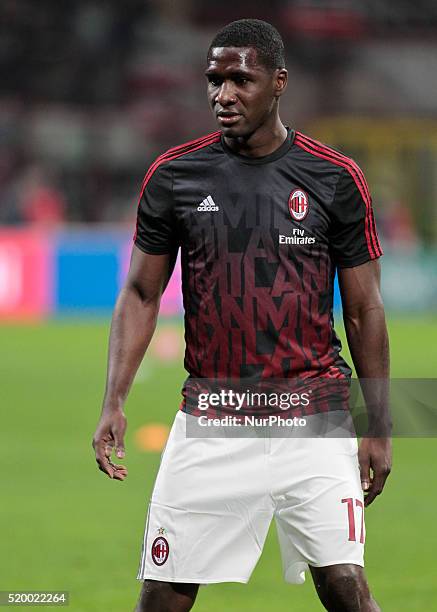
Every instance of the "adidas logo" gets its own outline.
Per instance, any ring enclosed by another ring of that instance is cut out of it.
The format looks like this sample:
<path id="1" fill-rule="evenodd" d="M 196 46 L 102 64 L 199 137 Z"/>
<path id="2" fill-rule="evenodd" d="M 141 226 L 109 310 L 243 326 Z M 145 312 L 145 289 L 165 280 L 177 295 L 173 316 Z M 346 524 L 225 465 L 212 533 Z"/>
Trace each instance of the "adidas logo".
<path id="1" fill-rule="evenodd" d="M 219 211 L 219 208 L 215 203 L 211 195 L 209 195 L 198 205 L 197 210 L 197 211 L 201 212 L 206 211 L 210 212 L 211 211 Z"/>

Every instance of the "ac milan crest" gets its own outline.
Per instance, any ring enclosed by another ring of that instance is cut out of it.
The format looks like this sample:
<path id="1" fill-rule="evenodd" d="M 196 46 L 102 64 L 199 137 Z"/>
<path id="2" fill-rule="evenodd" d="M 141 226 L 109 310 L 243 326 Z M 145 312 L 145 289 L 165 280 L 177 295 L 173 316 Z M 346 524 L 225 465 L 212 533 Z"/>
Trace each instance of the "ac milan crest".
<path id="1" fill-rule="evenodd" d="M 297 221 L 302 221 L 307 215 L 309 208 L 309 200 L 308 196 L 304 190 L 300 189 L 294 189 L 290 194 L 288 204 L 290 213 L 293 219 Z"/>
<path id="2" fill-rule="evenodd" d="M 153 561 L 156 565 L 161 566 L 165 563 L 168 558 L 169 552 L 169 545 L 167 541 L 164 537 L 160 536 L 155 539 L 152 545 L 151 550 L 152 557 Z"/>

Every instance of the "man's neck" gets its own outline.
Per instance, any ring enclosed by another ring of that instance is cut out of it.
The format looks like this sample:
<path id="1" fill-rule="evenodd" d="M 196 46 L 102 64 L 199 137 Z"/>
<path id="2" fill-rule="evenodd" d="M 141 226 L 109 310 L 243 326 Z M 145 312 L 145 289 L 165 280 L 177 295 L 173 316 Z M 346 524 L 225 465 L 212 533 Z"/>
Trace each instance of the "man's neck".
<path id="1" fill-rule="evenodd" d="M 236 153 L 245 156 L 253 158 L 259 157 L 263 157 L 272 153 L 282 145 L 287 137 L 287 130 L 278 117 L 273 126 L 265 124 L 255 131 L 247 138 L 225 138 L 226 145 Z"/>

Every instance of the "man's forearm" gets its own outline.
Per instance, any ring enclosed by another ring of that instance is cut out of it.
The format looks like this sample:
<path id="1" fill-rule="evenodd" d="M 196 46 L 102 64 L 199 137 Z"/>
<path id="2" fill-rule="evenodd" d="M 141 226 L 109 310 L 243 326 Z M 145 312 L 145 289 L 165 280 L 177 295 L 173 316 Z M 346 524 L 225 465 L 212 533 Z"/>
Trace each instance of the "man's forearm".
<path id="1" fill-rule="evenodd" d="M 345 314 L 344 319 L 348 343 L 357 375 L 360 380 L 368 412 L 369 432 L 378 436 L 389 435 L 391 431 L 391 423 L 389 407 L 389 344 L 383 306 L 376 305 L 372 307 L 364 307 L 353 313 Z"/>
<path id="2" fill-rule="evenodd" d="M 103 410 L 110 410 L 122 408 L 136 373 L 155 330 L 159 307 L 159 299 L 145 300 L 135 288 L 129 286 L 122 289 L 116 304 L 112 320 L 109 344 L 108 367 L 105 395 L 103 405 Z"/>

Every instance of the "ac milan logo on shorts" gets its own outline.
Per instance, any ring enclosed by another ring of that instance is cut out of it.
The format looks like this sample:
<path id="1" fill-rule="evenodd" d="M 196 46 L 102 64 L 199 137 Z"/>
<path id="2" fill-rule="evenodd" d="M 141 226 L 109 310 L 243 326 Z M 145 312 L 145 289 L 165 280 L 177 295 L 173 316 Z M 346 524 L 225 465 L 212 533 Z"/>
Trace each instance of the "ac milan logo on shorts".
<path id="1" fill-rule="evenodd" d="M 302 221 L 306 216 L 308 212 L 309 208 L 309 200 L 308 196 L 304 190 L 298 189 L 294 189 L 290 194 L 288 204 L 290 213 L 293 219 L 297 221 Z"/>
<path id="2" fill-rule="evenodd" d="M 154 563 L 159 566 L 163 565 L 166 561 L 168 557 L 169 553 L 169 546 L 167 540 L 163 537 L 157 537 L 154 541 L 151 548 L 152 558 Z"/>

